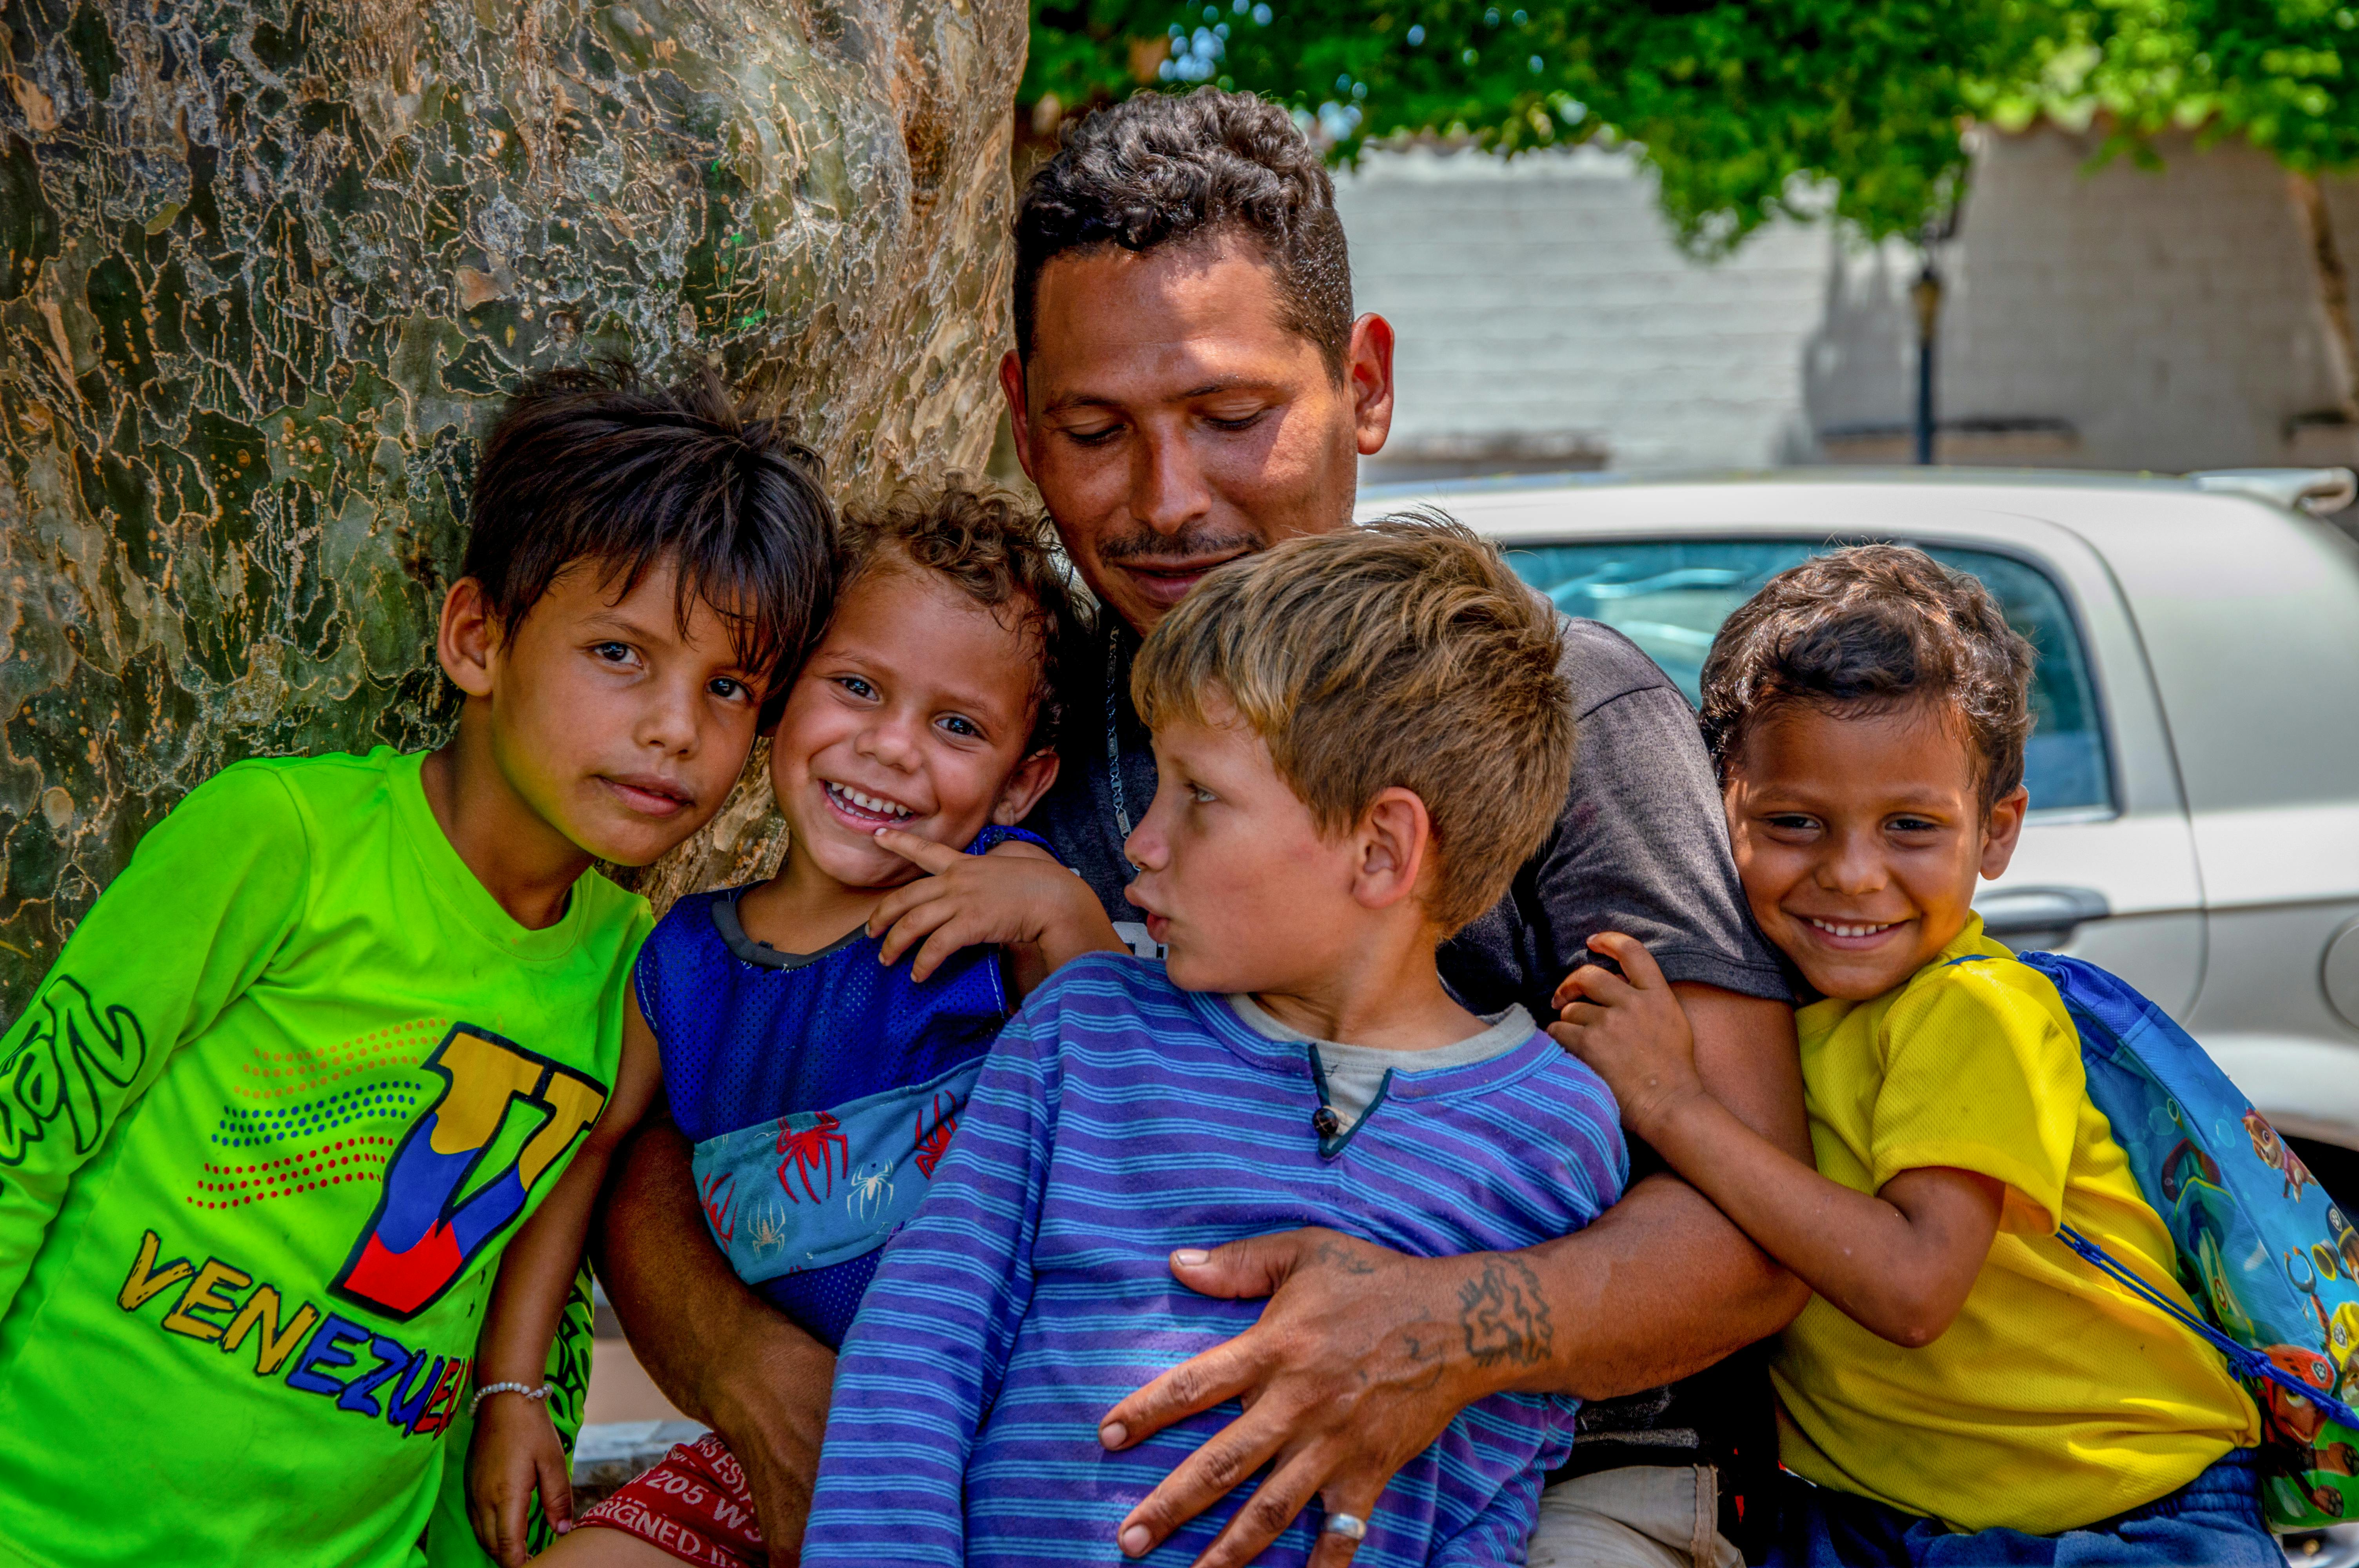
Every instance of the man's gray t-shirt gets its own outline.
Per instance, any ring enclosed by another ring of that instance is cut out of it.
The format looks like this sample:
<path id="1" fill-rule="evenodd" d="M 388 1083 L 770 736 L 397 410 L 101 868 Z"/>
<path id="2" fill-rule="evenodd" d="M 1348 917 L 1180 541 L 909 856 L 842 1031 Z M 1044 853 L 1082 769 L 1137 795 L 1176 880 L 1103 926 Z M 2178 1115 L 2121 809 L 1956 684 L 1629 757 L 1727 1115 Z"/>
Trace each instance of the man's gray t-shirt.
<path id="1" fill-rule="evenodd" d="M 1667 976 L 1760 999 L 1791 1000 L 1780 961 L 1752 923 L 1733 863 L 1719 791 L 1693 711 L 1680 690 L 1634 643 L 1601 622 L 1560 617 L 1567 675 L 1576 718 L 1575 762 L 1564 812 L 1501 903 L 1442 946 L 1440 973 L 1464 1007 L 1486 1017 L 1517 1005 L 1543 1022 L 1556 1017 L 1550 996 L 1597 932 L 1621 931 L 1644 942 Z M 1062 676 L 1061 773 L 1025 823 L 1086 880 L 1126 941 L 1153 956 L 1138 911 L 1122 897 L 1128 877 L 1121 844 L 1151 804 L 1157 782 L 1148 733 L 1129 702 L 1129 671 L 1139 640 L 1124 625 L 1073 651 Z M 1627 1464 L 1775 1463 L 1768 1389 L 1756 1355 L 1745 1354 L 1670 1389 L 1585 1405 L 1571 1472 Z M 1659 1162 L 1635 1139 L 1633 1179 Z"/>

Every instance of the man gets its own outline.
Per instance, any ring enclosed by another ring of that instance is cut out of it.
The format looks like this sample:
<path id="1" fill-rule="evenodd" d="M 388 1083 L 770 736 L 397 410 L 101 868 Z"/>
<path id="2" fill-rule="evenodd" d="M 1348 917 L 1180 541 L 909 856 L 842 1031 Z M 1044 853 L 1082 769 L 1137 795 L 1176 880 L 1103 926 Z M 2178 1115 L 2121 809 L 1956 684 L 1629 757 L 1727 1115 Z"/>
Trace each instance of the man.
<path id="1" fill-rule="evenodd" d="M 1358 457 L 1382 449 L 1392 409 L 1392 329 L 1378 316 L 1353 318 L 1345 241 L 1320 157 L 1277 105 L 1206 88 L 1182 99 L 1146 95 L 1089 118 L 1029 183 L 1016 216 L 1016 348 L 1001 367 L 1018 449 L 1074 561 L 1108 611 L 1103 643 L 1065 675 L 1066 768 L 1031 820 L 1123 924 L 1133 922 L 1120 847 L 1156 789 L 1148 737 L 1128 703 L 1128 666 L 1142 637 L 1207 571 L 1287 536 L 1349 524 Z M 1304 1230 L 1173 1257 L 1176 1277 L 1207 1294 L 1270 1298 L 1256 1328 L 1165 1375 L 1107 1413 L 1103 1441 L 1124 1448 L 1187 1413 L 1241 1398 L 1247 1409 L 1178 1468 L 1121 1526 L 1120 1547 L 1135 1557 L 1266 1465 L 1270 1473 L 1201 1563 L 1241 1565 L 1308 1505 L 1365 1499 L 1470 1402 L 1495 1390 L 1562 1390 L 1608 1403 L 1545 1505 L 1531 1560 L 1732 1568 L 1718 1477 L 1733 1455 L 1767 1458 L 1767 1390 L 1742 1376 L 1662 1389 L 1784 1326 L 1807 1295 L 1694 1191 L 1658 1170 L 1588 1230 L 1518 1253 L 1417 1260 L 1329 1230 Z M 1441 973 L 1469 1009 L 1489 1012 L 1518 1000 L 1543 1018 L 1591 933 L 1617 928 L 1649 945 L 1692 1017 L 1701 1070 L 1715 1094 L 1778 1146 L 1809 1158 L 1787 989 L 1775 959 L 1746 920 L 1694 716 L 1667 679 L 1627 643 L 1595 623 L 1570 623 L 1568 667 L 1577 703 L 1575 780 L 1557 828 L 1502 903 L 1442 949 Z M 717 1427 L 747 1464 L 777 1563 L 799 1533 L 825 1414 L 832 1358 L 742 1288 L 704 1231 L 676 1133 L 646 1136 L 611 1195 L 602 1272 L 643 1361 L 678 1405 Z M 1347 1563 L 1354 1541 L 1328 1533 L 1320 1568 Z"/>

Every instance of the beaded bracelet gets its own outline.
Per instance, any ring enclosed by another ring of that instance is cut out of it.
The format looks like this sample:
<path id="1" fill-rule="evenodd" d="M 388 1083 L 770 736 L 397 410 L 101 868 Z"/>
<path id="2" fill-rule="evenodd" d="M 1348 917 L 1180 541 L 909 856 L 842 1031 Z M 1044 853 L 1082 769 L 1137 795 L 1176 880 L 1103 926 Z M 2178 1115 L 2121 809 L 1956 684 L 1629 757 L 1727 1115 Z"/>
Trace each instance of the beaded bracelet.
<path id="1" fill-rule="evenodd" d="M 555 1390 L 554 1383 L 546 1382 L 537 1389 L 518 1382 L 495 1382 L 478 1389 L 470 1405 L 469 1414 L 472 1419 L 485 1399 L 495 1394 L 512 1392 L 521 1394 L 529 1400 L 539 1401 L 547 1400 Z"/>

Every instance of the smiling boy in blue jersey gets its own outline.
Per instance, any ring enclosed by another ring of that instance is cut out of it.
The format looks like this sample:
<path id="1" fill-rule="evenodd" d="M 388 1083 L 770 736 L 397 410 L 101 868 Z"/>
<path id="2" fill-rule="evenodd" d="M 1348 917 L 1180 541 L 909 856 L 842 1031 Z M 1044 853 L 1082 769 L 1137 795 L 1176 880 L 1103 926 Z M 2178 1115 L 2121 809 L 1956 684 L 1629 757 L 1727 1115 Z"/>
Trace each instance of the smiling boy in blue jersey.
<path id="1" fill-rule="evenodd" d="M 1017 999 L 1077 953 L 1120 946 L 1088 888 L 1016 827 L 1056 773 L 1054 668 L 1076 615 L 1040 518 L 957 483 L 844 519 L 835 615 L 789 690 L 771 744 L 771 780 L 791 838 L 786 863 L 767 881 L 682 898 L 638 955 L 625 1030 L 625 1065 L 611 1116 L 627 1125 L 655 1101 L 692 1145 L 706 1227 L 742 1280 L 827 1347 L 840 1342 L 876 1270 L 880 1246 L 914 1214 L 950 1145 L 988 1046 Z M 548 1556 L 552 1564 L 657 1564 L 676 1561 L 737 1568 L 767 1554 L 741 1465 L 718 1435 L 681 1447 L 571 1526 L 563 1461 L 547 1417 L 526 1399 L 491 1406 L 472 1459 L 472 1507 L 483 1541 L 505 1564 L 524 1563 L 526 1506 L 536 1487 L 567 1538 Z M 484 1333 L 485 1378 L 527 1379 L 544 1357 L 587 1228 L 588 1214 L 510 1256 Z M 959 868 L 984 855 L 1022 863 L 979 902 Z"/>

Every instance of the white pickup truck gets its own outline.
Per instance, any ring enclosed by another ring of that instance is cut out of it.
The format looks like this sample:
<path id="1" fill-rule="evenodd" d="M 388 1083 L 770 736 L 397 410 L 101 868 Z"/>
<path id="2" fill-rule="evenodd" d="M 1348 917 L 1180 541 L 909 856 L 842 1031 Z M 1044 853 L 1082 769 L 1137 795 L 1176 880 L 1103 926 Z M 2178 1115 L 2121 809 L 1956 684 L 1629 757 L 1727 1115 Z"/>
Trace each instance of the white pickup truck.
<path id="1" fill-rule="evenodd" d="M 1821 469 L 1690 481 L 1632 481 L 1602 475 L 1397 487 L 1363 492 L 1364 518 L 1412 503 L 1433 503 L 1508 549 L 1517 569 L 1568 613 L 1609 622 L 1634 639 L 1695 698 L 1700 665 L 1722 620 L 1775 573 L 1827 546 L 1872 539 L 1909 542 L 1983 579 L 2039 652 L 2027 769 L 2032 811 L 2014 867 L 1976 901 L 1993 935 L 2018 947 L 2066 950 L 2113 969 L 2180 1019 L 2305 1157 L 2328 1190 L 2359 1213 L 2359 545 L 2308 513 L 2351 499 L 2348 470 L 2260 470 L 2160 479 L 2109 475 Z"/>

